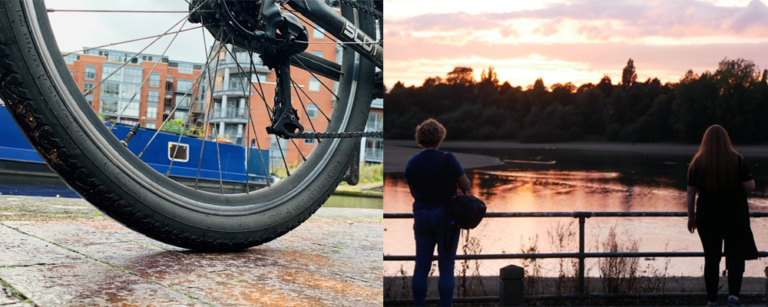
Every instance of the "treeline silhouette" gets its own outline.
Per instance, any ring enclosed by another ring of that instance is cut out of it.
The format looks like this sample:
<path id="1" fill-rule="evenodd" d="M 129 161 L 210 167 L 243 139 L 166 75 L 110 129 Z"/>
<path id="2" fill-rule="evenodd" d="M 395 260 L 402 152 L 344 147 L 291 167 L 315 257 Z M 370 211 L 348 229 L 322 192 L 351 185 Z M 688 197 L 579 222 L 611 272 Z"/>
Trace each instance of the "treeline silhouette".
<path id="1" fill-rule="evenodd" d="M 726 58 L 720 62 L 715 72 L 706 71 L 699 75 L 689 70 L 679 82 L 662 84 L 656 77 L 639 83 L 633 61 L 629 60 L 623 71 L 621 83 L 614 84 L 607 75 L 596 84 L 588 83 L 577 86 L 569 82 L 564 84 L 557 83 L 547 87 L 540 77 L 528 88 L 514 87 L 506 81 L 501 85 L 492 66 L 482 71 L 480 81 L 474 80 L 472 67 L 457 67 L 444 77 L 428 77 L 420 87 L 406 87 L 398 81 L 386 96 L 385 137 L 389 139 L 412 139 L 416 125 L 428 118 L 435 118 L 446 126 L 449 139 L 482 140 L 516 140 L 533 143 L 575 141 L 682 142 L 699 143 L 706 128 L 713 124 L 719 124 L 725 127 L 735 143 L 756 143 L 768 141 L 768 69 L 761 72 L 753 61 L 742 59 L 730 60 Z"/>

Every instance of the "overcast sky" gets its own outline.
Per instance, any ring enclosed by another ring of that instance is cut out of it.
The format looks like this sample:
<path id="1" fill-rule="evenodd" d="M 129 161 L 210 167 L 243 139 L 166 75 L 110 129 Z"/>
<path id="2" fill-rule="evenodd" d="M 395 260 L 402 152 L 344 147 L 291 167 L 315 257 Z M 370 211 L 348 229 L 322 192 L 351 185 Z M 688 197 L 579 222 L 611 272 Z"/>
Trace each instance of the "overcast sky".
<path id="1" fill-rule="evenodd" d="M 54 12 L 48 14 L 59 48 L 63 53 L 79 50 L 85 46 L 92 47 L 163 33 L 186 15 L 184 14 L 156 14 L 120 13 L 90 13 Z M 75 9 L 142 10 L 165 10 L 188 11 L 188 4 L 182 0 L 124 0 L 116 1 L 94 0 L 45 0 L 46 7 L 56 9 Z M 181 32 L 166 54 L 173 60 L 205 63 L 205 53 L 202 30 L 198 29 L 187 32 Z M 153 39 L 152 39 L 105 48 L 128 51 L 137 52 L 147 46 Z M 157 41 L 145 52 L 160 55 L 174 36 L 169 35 Z M 212 38 L 206 31 L 206 42 L 211 46 Z M 184 28 L 196 27 L 200 25 L 187 23 Z"/>
<path id="2" fill-rule="evenodd" d="M 522 87 L 531 84 L 540 76 L 548 86 L 557 82 L 596 83 L 605 74 L 617 82 L 628 59 L 633 58 L 640 81 L 657 76 L 663 81 L 678 81 L 689 68 L 698 73 L 715 70 L 723 57 L 752 59 L 761 68 L 768 68 L 768 0 L 652 0 L 630 1 L 598 0 L 495 1 L 489 0 L 386 0 L 385 40 L 387 44 L 385 55 L 385 84 L 390 87 L 399 80 L 408 85 L 420 85 L 429 76 L 443 76 L 455 66 L 473 66 L 478 77 L 482 69 L 492 66 L 496 67 L 500 79 Z"/>

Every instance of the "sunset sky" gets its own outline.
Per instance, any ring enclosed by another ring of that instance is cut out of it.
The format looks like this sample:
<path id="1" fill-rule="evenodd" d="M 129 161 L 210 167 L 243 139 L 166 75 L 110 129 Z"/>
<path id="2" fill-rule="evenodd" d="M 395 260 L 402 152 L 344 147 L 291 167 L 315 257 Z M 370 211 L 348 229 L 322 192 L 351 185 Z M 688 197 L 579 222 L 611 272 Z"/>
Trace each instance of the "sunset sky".
<path id="1" fill-rule="evenodd" d="M 621 80 L 621 71 L 630 57 L 634 60 L 639 81 L 657 76 L 662 82 L 677 81 L 690 68 L 696 73 L 715 70 L 720 59 L 741 57 L 752 60 L 762 69 L 768 67 L 768 0 L 739 0 L 663 1 L 653 0 L 631 1 L 595 0 L 494 1 L 488 0 L 386 0 L 384 38 L 386 42 L 385 63 L 385 84 L 390 88 L 397 80 L 409 85 L 421 85 L 428 76 L 444 76 L 455 66 L 474 67 L 477 79 L 482 69 L 493 66 L 497 69 L 499 80 L 522 86 L 530 85 L 540 76 L 547 86 L 557 83 L 573 82 L 577 85 L 588 82 L 596 83 L 604 75 L 609 75 L 615 84 Z"/>

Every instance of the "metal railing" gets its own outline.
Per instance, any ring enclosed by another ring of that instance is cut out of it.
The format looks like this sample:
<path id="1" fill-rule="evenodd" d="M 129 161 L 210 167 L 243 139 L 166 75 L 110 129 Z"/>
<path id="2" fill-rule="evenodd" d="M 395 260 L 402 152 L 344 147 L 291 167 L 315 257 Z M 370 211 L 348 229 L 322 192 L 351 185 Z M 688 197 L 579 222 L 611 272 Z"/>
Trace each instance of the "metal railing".
<path id="1" fill-rule="evenodd" d="M 218 119 L 229 119 L 234 118 L 243 119 L 247 119 L 247 113 L 245 109 L 241 109 L 233 108 L 224 110 L 224 112 L 219 108 L 215 110 L 215 118 Z"/>
<path id="2" fill-rule="evenodd" d="M 575 258 L 579 259 L 578 286 L 578 293 L 571 295 L 577 297 L 589 297 L 595 294 L 585 294 L 585 258 L 614 258 L 665 257 L 671 258 L 686 257 L 704 257 L 704 252 L 585 252 L 584 228 L 587 218 L 596 217 L 687 217 L 687 212 L 591 212 L 580 211 L 576 212 L 487 212 L 484 218 L 579 218 L 579 251 L 574 253 L 534 253 L 528 254 L 524 253 L 516 254 L 476 254 L 456 255 L 456 260 L 482 260 L 505 259 L 533 259 L 556 258 Z M 383 261 L 415 261 L 415 255 L 383 255 Z M 384 219 L 413 219 L 413 213 L 383 213 Z M 768 212 L 750 212 L 750 218 L 761 218 L 768 217 Z M 471 298 L 464 298 L 463 301 L 487 302 L 489 297 L 480 297 L 475 300 Z M 768 251 L 759 251 L 759 257 L 768 257 Z M 438 256 L 433 256 L 433 261 L 437 260 Z"/>

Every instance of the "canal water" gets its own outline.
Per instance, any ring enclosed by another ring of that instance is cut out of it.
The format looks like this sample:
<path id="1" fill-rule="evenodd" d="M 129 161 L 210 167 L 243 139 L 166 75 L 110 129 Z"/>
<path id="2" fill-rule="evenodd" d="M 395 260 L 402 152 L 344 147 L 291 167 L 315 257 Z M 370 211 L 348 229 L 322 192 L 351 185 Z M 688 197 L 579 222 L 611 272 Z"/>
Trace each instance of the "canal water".
<path id="1" fill-rule="evenodd" d="M 472 183 L 471 193 L 486 201 L 489 212 L 650 211 L 685 211 L 686 170 L 690 155 L 631 152 L 548 149 L 507 149 L 449 148 L 450 151 L 498 157 L 505 164 L 466 171 Z M 468 244 L 466 253 L 520 253 L 535 246 L 538 252 L 578 252 L 578 222 L 572 218 L 488 218 L 469 234 L 476 244 Z M 702 251 L 698 235 L 689 233 L 686 228 L 686 218 L 591 218 L 586 220 L 586 251 L 603 251 L 610 229 L 614 228 L 618 239 L 624 246 L 636 241 L 639 251 Z M 398 220 L 386 219 L 385 223 L 384 253 L 390 255 L 413 255 L 415 251 L 411 220 Z M 691 258 L 662 259 L 643 259 L 639 261 L 640 274 L 650 275 L 666 266 L 668 275 L 700 276 L 703 268 L 703 259 Z M 385 174 L 384 213 L 412 212 L 412 199 L 402 173 Z M 757 185 L 749 200 L 751 211 L 768 211 L 768 158 L 747 156 L 745 158 L 754 175 Z M 768 218 L 753 218 L 752 227 L 759 250 L 768 250 Z M 480 262 L 474 274 L 487 275 L 498 275 L 498 269 L 509 264 L 522 264 L 517 260 L 489 260 Z M 747 276 L 763 277 L 768 260 L 747 261 Z M 413 262 L 386 262 L 385 274 L 392 275 L 401 269 L 411 275 Z M 558 260 L 539 260 L 543 275 L 554 276 L 558 274 Z M 598 276 L 597 260 L 588 260 L 589 275 Z M 556 239 L 558 233 L 567 235 L 569 229 L 573 231 L 570 237 L 566 235 L 562 244 Z M 465 253 L 461 243 L 459 254 Z"/>
<path id="2" fill-rule="evenodd" d="M 80 196 L 67 186 L 63 181 L 56 177 L 27 176 L 19 175 L 0 174 L 0 195 L 11 195 L 32 196 L 53 197 L 80 198 Z M 368 197 L 337 195 L 332 195 L 323 206 L 325 207 L 348 208 L 382 209 L 383 205 L 383 200 L 379 197 Z"/>

